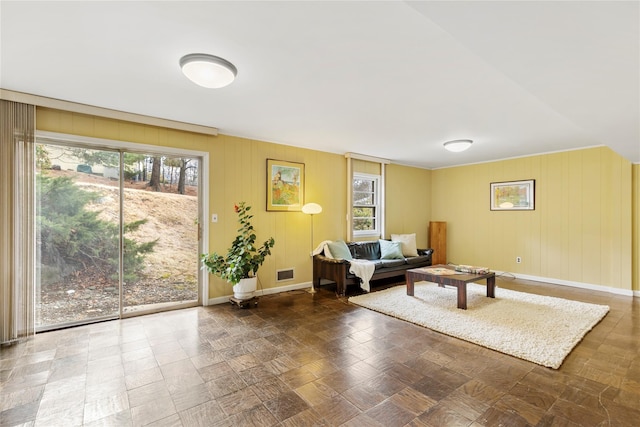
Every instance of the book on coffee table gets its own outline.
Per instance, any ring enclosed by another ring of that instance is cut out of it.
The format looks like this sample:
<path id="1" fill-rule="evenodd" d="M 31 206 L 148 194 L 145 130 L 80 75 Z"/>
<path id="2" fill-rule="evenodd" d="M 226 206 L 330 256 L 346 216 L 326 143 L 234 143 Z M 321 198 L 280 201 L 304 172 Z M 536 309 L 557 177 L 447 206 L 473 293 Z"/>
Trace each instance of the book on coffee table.
<path id="1" fill-rule="evenodd" d="M 426 273 L 436 275 L 450 275 L 461 274 L 452 269 L 440 267 L 424 267 L 419 269 L 420 270 Z"/>
<path id="2" fill-rule="evenodd" d="M 454 267 L 457 272 L 472 274 L 488 274 L 490 271 L 490 269 L 485 267 L 481 267 L 468 265 L 458 265 Z"/>

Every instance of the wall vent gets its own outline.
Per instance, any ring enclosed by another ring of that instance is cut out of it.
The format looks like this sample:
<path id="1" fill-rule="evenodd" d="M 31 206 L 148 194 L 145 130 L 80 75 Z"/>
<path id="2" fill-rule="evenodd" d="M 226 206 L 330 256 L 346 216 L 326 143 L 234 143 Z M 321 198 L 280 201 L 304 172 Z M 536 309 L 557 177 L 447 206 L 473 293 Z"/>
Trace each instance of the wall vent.
<path id="1" fill-rule="evenodd" d="M 288 269 L 277 270 L 276 273 L 276 281 L 279 282 L 283 281 L 292 280 L 294 277 L 294 268 L 290 268 Z"/>

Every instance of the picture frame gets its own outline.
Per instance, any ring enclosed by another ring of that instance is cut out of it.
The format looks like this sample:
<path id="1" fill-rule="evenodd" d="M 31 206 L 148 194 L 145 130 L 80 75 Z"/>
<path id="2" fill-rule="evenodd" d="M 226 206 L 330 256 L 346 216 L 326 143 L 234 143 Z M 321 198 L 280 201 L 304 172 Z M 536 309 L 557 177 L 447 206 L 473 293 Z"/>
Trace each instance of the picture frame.
<path id="1" fill-rule="evenodd" d="M 490 209 L 493 211 L 523 211 L 535 209 L 535 179 L 528 180 L 497 182 L 490 183 Z"/>
<path id="2" fill-rule="evenodd" d="M 267 202 L 266 211 L 284 212 L 301 211 L 304 204 L 305 172 L 305 164 L 293 162 L 271 159 L 267 159 Z"/>

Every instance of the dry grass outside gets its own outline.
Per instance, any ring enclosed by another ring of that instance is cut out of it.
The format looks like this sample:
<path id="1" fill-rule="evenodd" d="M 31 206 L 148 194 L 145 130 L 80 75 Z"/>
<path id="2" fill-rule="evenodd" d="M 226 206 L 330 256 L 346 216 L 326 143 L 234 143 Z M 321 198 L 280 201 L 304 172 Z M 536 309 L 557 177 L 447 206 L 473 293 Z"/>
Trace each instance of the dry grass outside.
<path id="1" fill-rule="evenodd" d="M 144 268 L 140 275 L 141 279 L 133 283 L 123 283 L 123 303 L 126 308 L 152 304 L 198 300 L 198 271 L 200 267 L 198 248 L 198 209 L 197 188 L 189 187 L 186 196 L 172 192 L 155 192 L 145 189 L 145 182 L 126 182 L 124 190 L 124 223 L 145 219 L 147 222 L 134 232 L 127 233 L 126 237 L 140 243 L 158 239 L 153 252 L 145 255 Z M 119 301 L 116 281 L 88 269 L 62 281 L 48 285 L 42 290 L 37 308 L 38 324 L 49 325 L 117 314 Z M 71 176 L 78 185 L 101 196 L 95 201 L 86 208 L 99 213 L 100 219 L 112 222 L 119 221 L 119 194 L 118 181 L 96 176 L 68 171 L 46 171 L 51 176 Z"/>

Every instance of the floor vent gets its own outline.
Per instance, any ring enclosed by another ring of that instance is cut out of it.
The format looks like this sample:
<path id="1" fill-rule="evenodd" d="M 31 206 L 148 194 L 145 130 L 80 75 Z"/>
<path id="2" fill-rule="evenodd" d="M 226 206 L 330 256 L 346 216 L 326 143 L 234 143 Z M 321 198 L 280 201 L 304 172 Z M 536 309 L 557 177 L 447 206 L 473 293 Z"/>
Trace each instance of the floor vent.
<path id="1" fill-rule="evenodd" d="M 279 282 L 283 281 L 292 280 L 294 277 L 294 268 L 278 270 L 276 270 L 276 280 Z"/>

